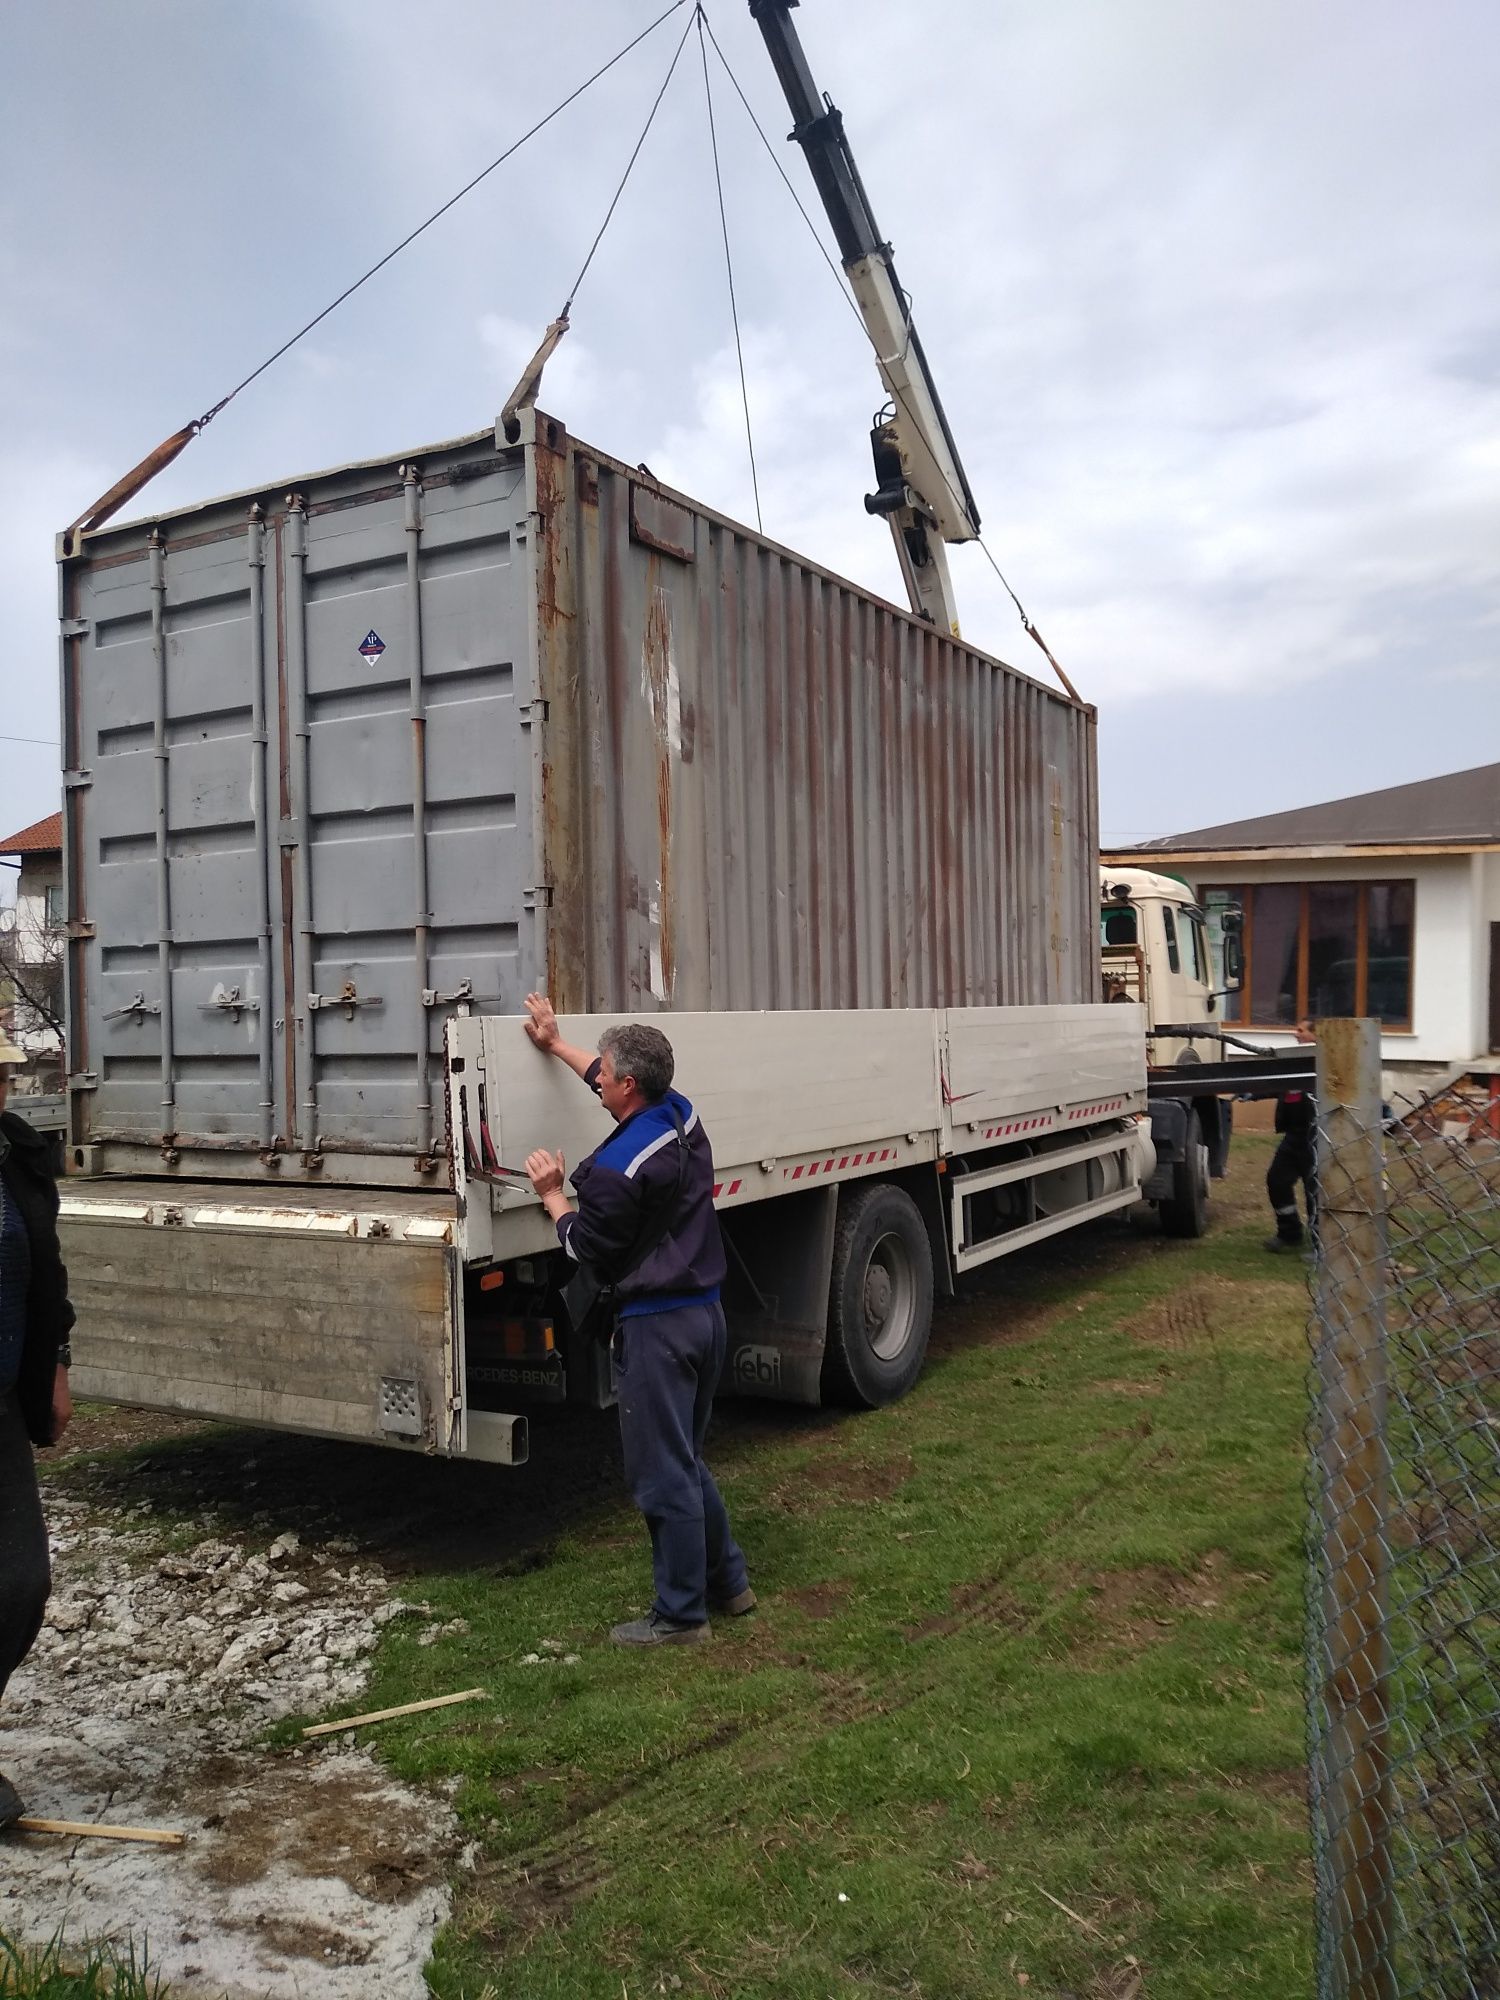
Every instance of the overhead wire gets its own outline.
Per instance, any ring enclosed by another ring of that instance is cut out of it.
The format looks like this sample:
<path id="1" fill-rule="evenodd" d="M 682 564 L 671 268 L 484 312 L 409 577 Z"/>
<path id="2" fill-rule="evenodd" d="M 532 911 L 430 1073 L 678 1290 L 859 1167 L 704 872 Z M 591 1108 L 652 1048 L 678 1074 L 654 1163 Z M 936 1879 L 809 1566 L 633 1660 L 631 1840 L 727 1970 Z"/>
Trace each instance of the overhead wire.
<path id="1" fill-rule="evenodd" d="M 499 167 L 509 159 L 621 61 L 689 0 L 671 0 L 671 4 L 641 31 L 391 249 L 237 385 L 198 420 L 199 429 L 208 423 L 247 387 Z"/>
<path id="2" fill-rule="evenodd" d="M 726 57 L 699 2 L 698 12 L 721 64 L 774 167 L 793 200 L 839 290 L 875 354 L 878 363 L 884 359 L 848 286 L 845 273 L 834 261 Z M 976 536 L 976 543 L 1016 608 L 1022 628 L 1044 654 L 1070 698 L 1083 706 L 1081 698 L 1014 590 L 982 536 Z M 889 385 L 893 397 L 916 428 L 917 419 L 906 397 L 893 385 Z M 967 512 L 967 505 L 938 466 L 950 499 L 961 514 Z"/>
<path id="3" fill-rule="evenodd" d="M 668 88 L 693 25 L 691 17 L 659 89 L 598 231 L 568 294 L 559 317 L 568 318 L 574 300 L 606 232 Z"/>
<path id="4" fill-rule="evenodd" d="M 700 0 L 695 13 L 699 37 L 708 121 L 731 313 L 738 366 L 757 531 L 764 533 L 743 349 L 725 200 L 718 148 L 715 115 L 704 34 L 706 17 Z"/>
<path id="5" fill-rule="evenodd" d="M 184 450 L 229 404 L 477 186 L 545 128 L 689 1 L 671 0 L 661 13 L 407 235 L 208 409 L 159 444 L 75 520 L 65 534 L 65 550 L 76 551 L 78 535 L 102 526 Z"/>

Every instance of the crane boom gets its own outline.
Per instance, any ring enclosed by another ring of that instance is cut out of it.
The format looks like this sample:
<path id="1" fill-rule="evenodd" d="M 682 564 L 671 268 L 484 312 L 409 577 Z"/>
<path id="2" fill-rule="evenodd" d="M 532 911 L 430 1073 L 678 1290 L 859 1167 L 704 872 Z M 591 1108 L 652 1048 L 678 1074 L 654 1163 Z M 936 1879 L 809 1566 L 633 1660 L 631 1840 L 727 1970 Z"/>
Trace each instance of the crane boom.
<path id="1" fill-rule="evenodd" d="M 871 430 L 877 489 L 865 499 L 867 510 L 889 520 L 913 611 L 957 636 L 958 624 L 944 545 L 976 539 L 980 527 L 977 509 L 895 267 L 891 247 L 881 235 L 844 131 L 843 118 L 828 96 L 819 94 L 789 13 L 799 0 L 750 0 L 750 10 L 761 31 L 795 122 L 791 135 L 802 147 L 836 239 L 846 275 L 875 350 L 877 366 L 892 403 Z"/>

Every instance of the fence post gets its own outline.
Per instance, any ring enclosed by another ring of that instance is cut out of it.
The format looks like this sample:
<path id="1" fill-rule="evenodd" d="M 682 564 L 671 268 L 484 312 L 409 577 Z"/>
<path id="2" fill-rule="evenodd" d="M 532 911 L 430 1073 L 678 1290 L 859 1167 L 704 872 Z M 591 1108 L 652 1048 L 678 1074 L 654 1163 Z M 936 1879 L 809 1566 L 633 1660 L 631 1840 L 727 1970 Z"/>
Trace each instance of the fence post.
<path id="1" fill-rule="evenodd" d="M 1387 1623 L 1389 1473 L 1384 1298 L 1386 1279 L 1385 1199 L 1382 1175 L 1380 1037 L 1376 1021 L 1340 1019 L 1322 1022 L 1318 1036 L 1317 1416 L 1319 1539 L 1321 1645 L 1316 1656 L 1320 1674 L 1308 1693 L 1321 1707 L 1321 1768 L 1314 1771 L 1314 1802 L 1327 1907 L 1319 1914 L 1324 1990 L 1343 2000 L 1393 2000 L 1389 1707 L 1390 1646 Z"/>

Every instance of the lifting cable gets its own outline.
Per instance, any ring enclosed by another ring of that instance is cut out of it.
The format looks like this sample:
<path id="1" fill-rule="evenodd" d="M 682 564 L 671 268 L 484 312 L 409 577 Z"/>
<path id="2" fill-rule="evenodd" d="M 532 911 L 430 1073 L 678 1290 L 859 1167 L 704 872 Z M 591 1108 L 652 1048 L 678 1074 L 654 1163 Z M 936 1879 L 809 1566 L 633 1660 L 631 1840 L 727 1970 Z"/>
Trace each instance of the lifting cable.
<path id="1" fill-rule="evenodd" d="M 437 221 L 601 79 L 688 1 L 674 0 L 643 29 L 327 305 L 207 411 L 161 443 L 73 523 L 64 536 L 64 553 L 75 553 L 78 535 L 101 526 L 168 464 L 243 391 Z M 575 293 L 598 245 L 597 239 L 573 287 Z"/>
<path id="2" fill-rule="evenodd" d="M 839 290 L 878 359 L 882 359 L 842 271 L 831 256 L 723 52 L 700 3 L 697 11 L 700 21 L 741 104 L 756 131 L 767 154 L 793 200 Z M 1005 576 L 981 535 L 975 537 L 979 547 L 1016 609 L 1023 629 L 1045 655 L 1070 699 L 1083 707 L 1080 696 Z M 893 397 L 917 429 L 915 415 L 905 397 L 893 389 Z M 944 476 L 950 499 L 961 513 L 966 511 L 964 502 Z"/>
<path id="3" fill-rule="evenodd" d="M 644 126 L 627 162 L 625 169 L 594 240 L 563 305 L 559 318 L 566 321 L 577 293 L 605 234 L 670 83 L 693 25 L 691 18 L 677 46 L 664 79 L 653 102 Z M 677 0 L 677 4 L 685 4 L 685 0 Z"/>
<path id="4" fill-rule="evenodd" d="M 700 0 L 695 15 L 699 38 L 708 121 L 729 296 L 740 382 L 753 498 L 758 533 L 764 534 L 743 350 L 725 202 L 717 139 L 713 100 L 704 35 L 707 20 Z"/>

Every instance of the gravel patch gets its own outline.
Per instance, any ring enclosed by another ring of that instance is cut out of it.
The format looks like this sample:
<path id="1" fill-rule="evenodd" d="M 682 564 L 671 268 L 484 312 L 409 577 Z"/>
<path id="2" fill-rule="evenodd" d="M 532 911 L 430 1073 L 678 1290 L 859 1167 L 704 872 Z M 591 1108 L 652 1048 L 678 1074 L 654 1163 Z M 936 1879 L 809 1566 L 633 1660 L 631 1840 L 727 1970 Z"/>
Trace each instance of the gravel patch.
<path id="1" fill-rule="evenodd" d="M 199 1532 L 152 1518 L 148 1504 L 117 1508 L 53 1490 L 45 1497 L 53 1540 L 54 1592 L 43 1633 L 0 1709 L 0 1760 L 38 1816 L 178 1828 L 189 1837 L 180 1850 L 21 1834 L 0 1837 L 0 1929 L 39 1943 L 65 1924 L 70 1935 L 146 1939 L 152 1963 L 183 2000 L 198 1994 L 258 2000 L 314 1994 L 325 2000 L 416 2000 L 427 1992 L 421 1969 L 450 1906 L 445 1881 L 459 1851 L 449 1803 L 397 1783 L 367 1752 L 342 1745 L 275 1752 L 256 1747 L 268 1724 L 288 1715 L 339 1713 L 362 1693 L 378 1632 L 395 1617 L 421 1621 L 423 1642 L 437 1644 L 451 1631 L 393 1592 L 386 1574 L 344 1543 L 280 1533 L 258 1545 L 226 1535 L 206 1516 Z"/>

